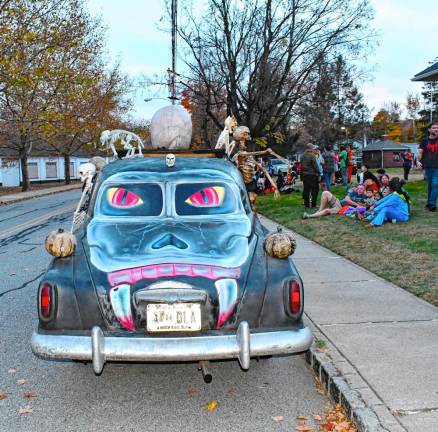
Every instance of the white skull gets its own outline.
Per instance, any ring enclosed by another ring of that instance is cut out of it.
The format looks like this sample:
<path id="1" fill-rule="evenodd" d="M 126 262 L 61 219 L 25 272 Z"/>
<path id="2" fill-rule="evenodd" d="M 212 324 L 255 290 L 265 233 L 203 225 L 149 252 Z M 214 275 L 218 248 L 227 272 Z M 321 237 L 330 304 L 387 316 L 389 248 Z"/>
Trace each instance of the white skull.
<path id="1" fill-rule="evenodd" d="M 166 163 L 167 167 L 174 167 L 176 158 L 175 155 L 170 153 L 166 155 Z"/>
<path id="2" fill-rule="evenodd" d="M 81 182 L 85 182 L 92 179 L 96 172 L 96 167 L 94 164 L 90 163 L 86 163 L 81 165 L 79 169 L 80 177 Z"/>

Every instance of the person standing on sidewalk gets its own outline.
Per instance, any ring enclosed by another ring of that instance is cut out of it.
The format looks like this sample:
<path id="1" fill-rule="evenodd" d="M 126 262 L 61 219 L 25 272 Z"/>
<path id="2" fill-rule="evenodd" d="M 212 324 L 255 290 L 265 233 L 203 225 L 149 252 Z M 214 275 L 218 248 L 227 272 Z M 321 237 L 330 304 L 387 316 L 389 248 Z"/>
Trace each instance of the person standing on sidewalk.
<path id="1" fill-rule="evenodd" d="M 408 179 L 409 173 L 412 167 L 413 167 L 414 157 L 410 149 L 408 149 L 402 154 L 404 173 L 404 180 L 407 181 Z"/>
<path id="2" fill-rule="evenodd" d="M 317 203 L 317 198 L 319 190 L 319 168 L 314 155 L 314 145 L 310 143 L 306 145 L 306 150 L 301 158 L 301 164 L 303 187 L 303 197 L 305 209 L 311 206 L 316 209 Z M 310 200 L 310 195 L 311 197 L 311 203 Z"/>
<path id="3" fill-rule="evenodd" d="M 329 191 L 331 190 L 331 182 L 332 176 L 335 172 L 335 166 L 336 162 L 335 160 L 335 156 L 330 145 L 326 145 L 324 148 L 324 151 L 322 155 L 324 161 L 323 166 L 323 176 L 325 184 L 326 190 Z"/>
<path id="4" fill-rule="evenodd" d="M 436 204 L 438 197 L 438 122 L 433 122 L 428 129 L 428 137 L 422 141 L 417 152 L 417 166 L 419 169 L 424 168 L 426 178 L 427 190 L 427 202 L 426 207 L 431 211 L 436 211 Z"/>
<path id="5" fill-rule="evenodd" d="M 340 167 L 342 175 L 342 183 L 343 185 L 347 185 L 347 167 L 348 155 L 346 150 L 344 146 L 340 146 L 340 153 L 339 157 L 340 163 Z"/>

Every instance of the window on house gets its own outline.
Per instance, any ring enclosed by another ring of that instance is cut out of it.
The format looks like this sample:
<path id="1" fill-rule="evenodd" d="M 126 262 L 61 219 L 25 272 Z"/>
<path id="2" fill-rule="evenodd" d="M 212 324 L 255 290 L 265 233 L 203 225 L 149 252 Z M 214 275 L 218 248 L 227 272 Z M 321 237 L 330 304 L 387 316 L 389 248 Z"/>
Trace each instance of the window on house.
<path id="1" fill-rule="evenodd" d="M 75 177 L 75 171 L 74 162 L 70 162 L 69 169 L 70 177 Z"/>
<path id="2" fill-rule="evenodd" d="M 55 162 L 46 162 L 46 178 L 57 178 L 57 163 Z"/>
<path id="3" fill-rule="evenodd" d="M 38 163 L 36 162 L 28 162 L 28 168 L 29 178 L 30 180 L 35 179 L 39 179 L 38 170 Z"/>

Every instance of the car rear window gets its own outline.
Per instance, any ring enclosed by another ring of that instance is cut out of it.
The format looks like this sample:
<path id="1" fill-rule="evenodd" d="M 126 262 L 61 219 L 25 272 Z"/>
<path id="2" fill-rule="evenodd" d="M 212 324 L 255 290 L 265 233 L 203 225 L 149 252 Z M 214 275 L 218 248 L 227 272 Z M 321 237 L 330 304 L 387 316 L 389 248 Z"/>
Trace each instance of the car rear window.
<path id="1" fill-rule="evenodd" d="M 108 185 L 105 189 L 100 204 L 100 210 L 103 215 L 110 216 L 158 216 L 162 213 L 163 203 L 163 195 L 161 187 L 156 184 L 143 184 L 116 184 Z"/>
<path id="2" fill-rule="evenodd" d="M 237 204 L 236 197 L 231 187 L 224 183 L 188 183 L 184 184 L 177 184 L 175 192 L 175 206 L 177 215 L 185 216 L 208 215 L 225 214 L 236 212 Z"/>

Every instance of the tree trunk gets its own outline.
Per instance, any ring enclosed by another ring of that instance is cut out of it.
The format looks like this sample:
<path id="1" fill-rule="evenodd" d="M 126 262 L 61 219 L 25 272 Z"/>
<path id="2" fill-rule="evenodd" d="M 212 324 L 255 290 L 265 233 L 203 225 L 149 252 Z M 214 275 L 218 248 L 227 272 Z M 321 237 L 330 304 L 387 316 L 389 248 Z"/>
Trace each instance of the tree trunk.
<path id="1" fill-rule="evenodd" d="M 22 191 L 24 192 L 29 190 L 30 188 L 30 182 L 28 168 L 28 157 L 26 153 L 20 155 L 20 161 L 22 177 Z"/>
<path id="2" fill-rule="evenodd" d="M 64 162 L 65 180 L 65 184 L 68 185 L 71 183 L 70 172 L 70 155 L 68 154 L 64 154 Z"/>

